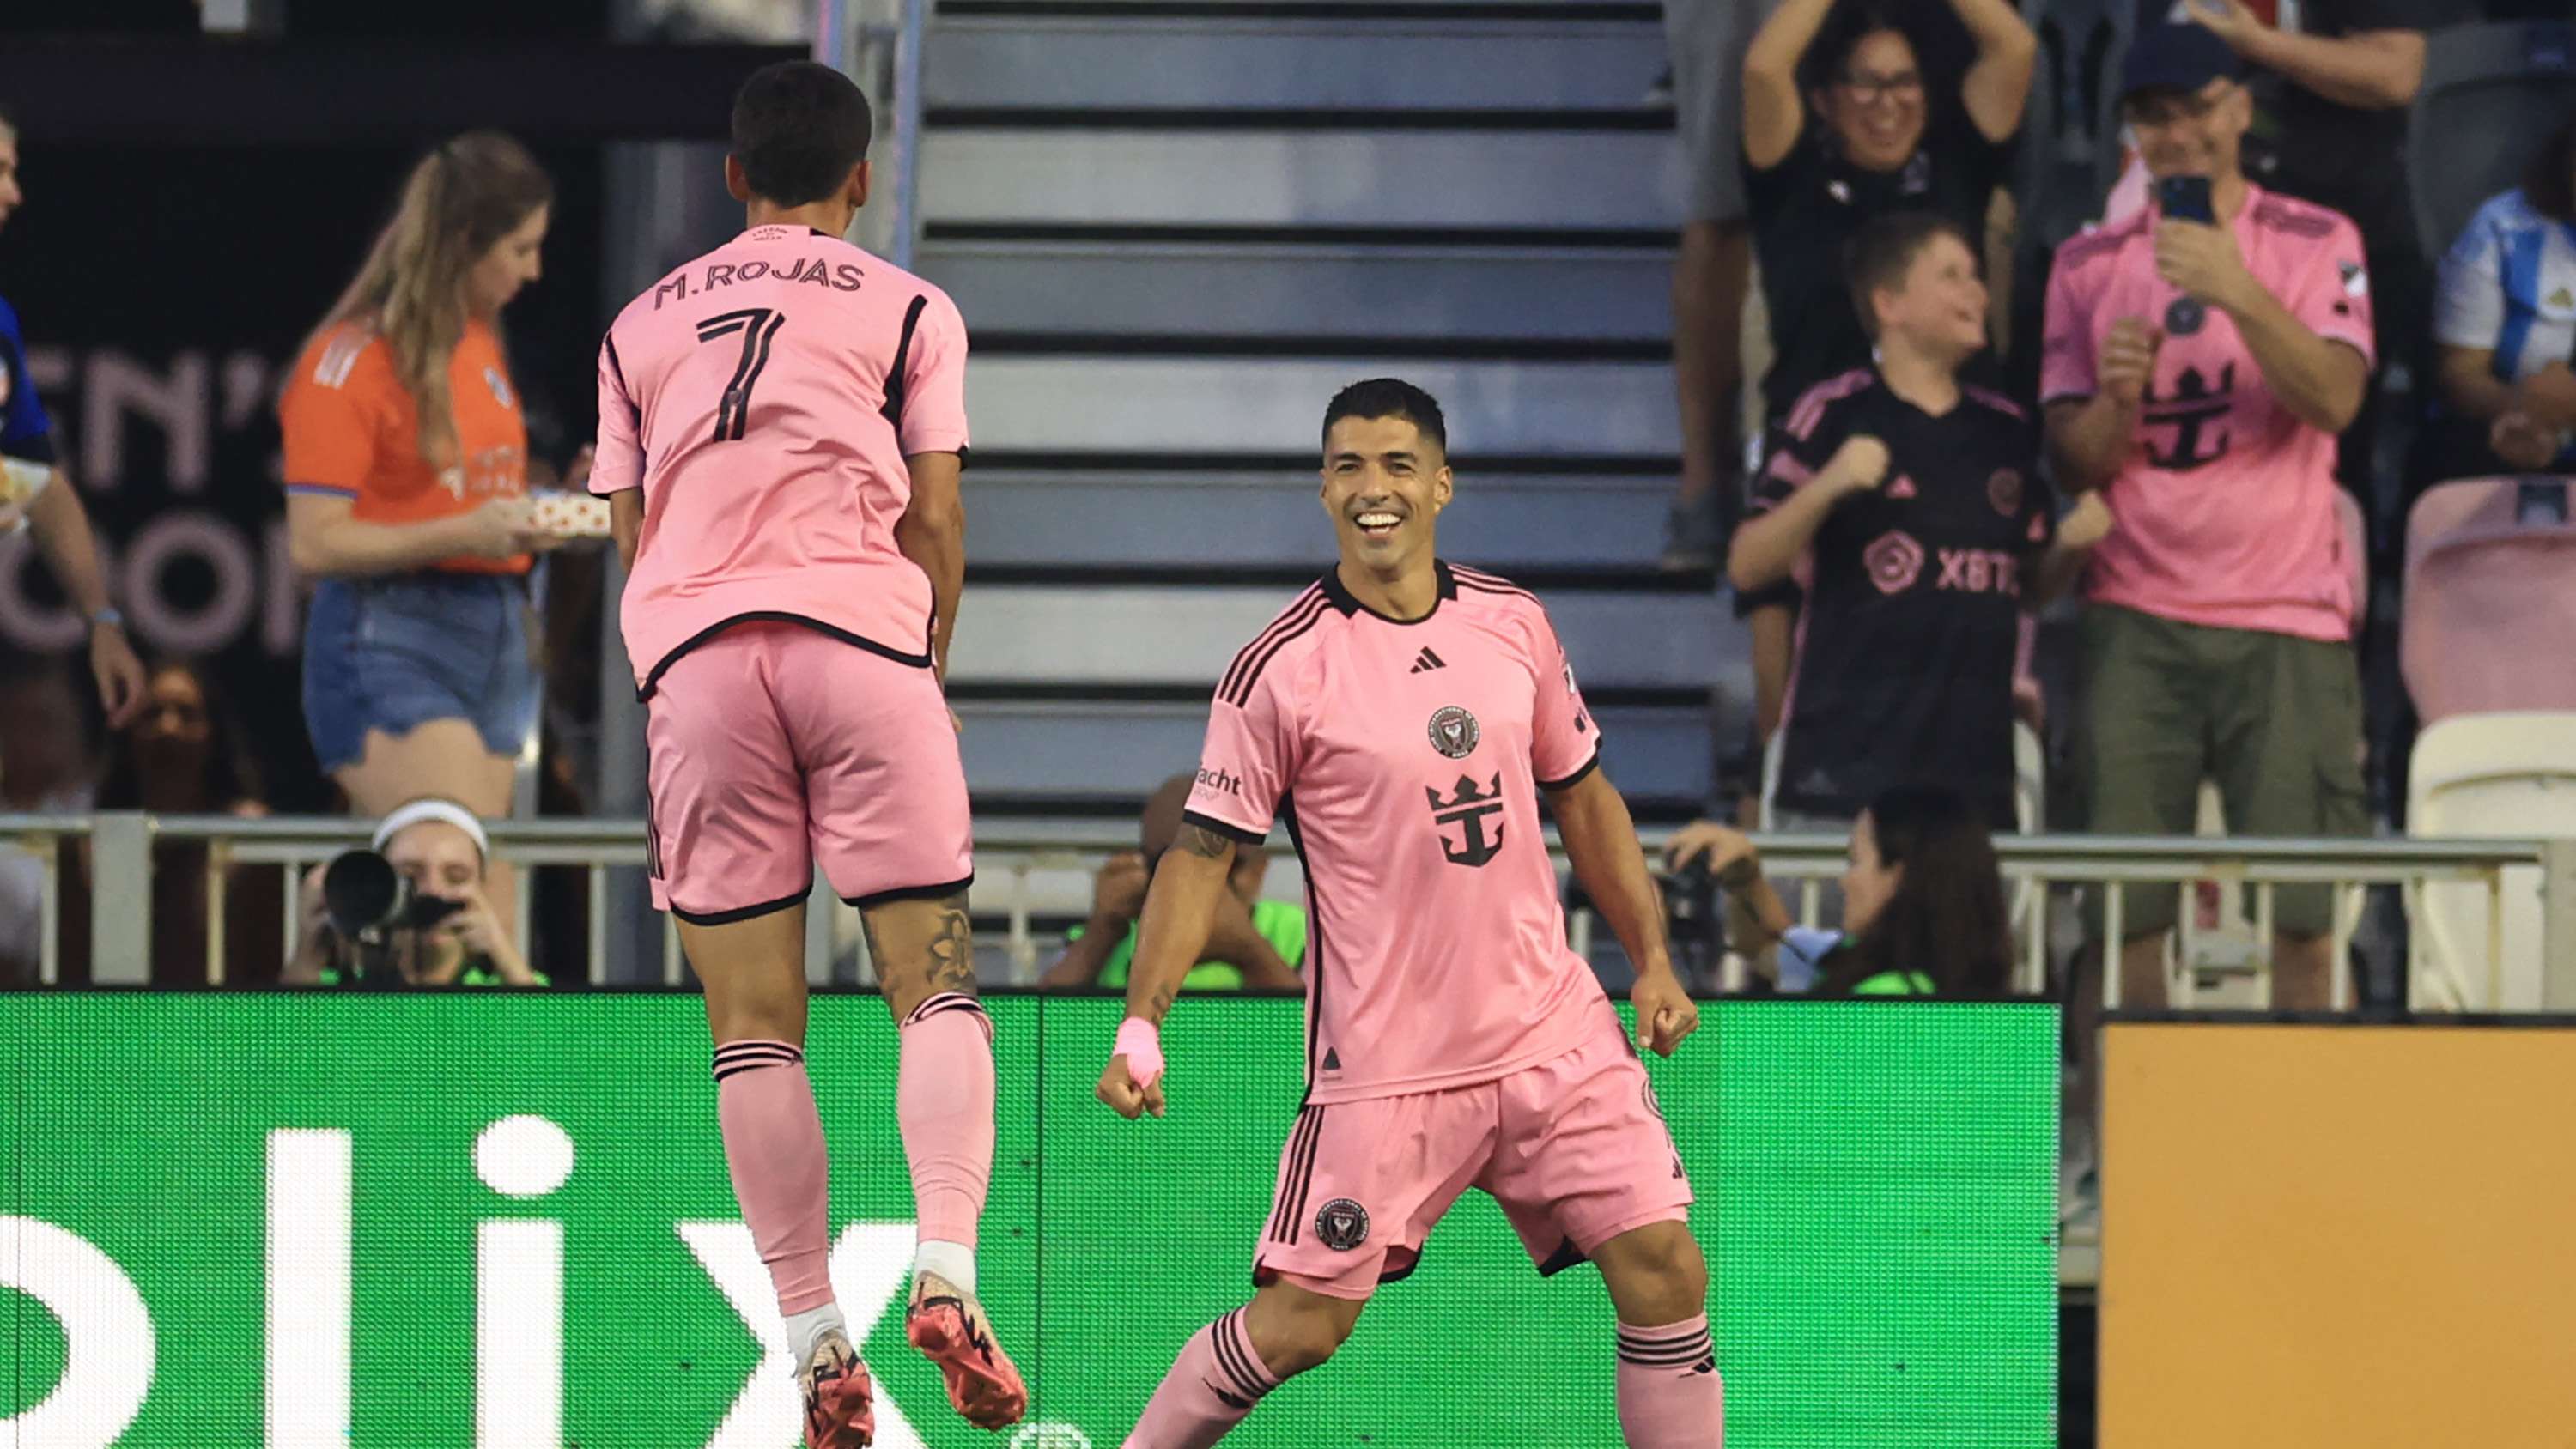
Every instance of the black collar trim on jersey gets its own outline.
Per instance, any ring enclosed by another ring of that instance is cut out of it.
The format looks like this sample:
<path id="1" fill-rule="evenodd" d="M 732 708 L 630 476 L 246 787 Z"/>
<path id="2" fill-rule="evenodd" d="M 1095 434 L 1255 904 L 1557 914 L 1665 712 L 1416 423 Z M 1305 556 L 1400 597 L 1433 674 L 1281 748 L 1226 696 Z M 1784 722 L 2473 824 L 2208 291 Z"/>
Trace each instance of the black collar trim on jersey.
<path id="1" fill-rule="evenodd" d="M 1435 574 L 1438 586 L 1434 606 L 1422 616 L 1412 619 L 1397 618 L 1369 607 L 1350 592 L 1339 578 L 1337 567 L 1324 574 L 1319 586 L 1332 606 L 1347 617 L 1363 612 L 1388 623 L 1403 626 L 1424 622 L 1436 614 L 1441 601 L 1458 598 L 1458 583 L 1449 566 L 1443 561 L 1435 560 Z"/>

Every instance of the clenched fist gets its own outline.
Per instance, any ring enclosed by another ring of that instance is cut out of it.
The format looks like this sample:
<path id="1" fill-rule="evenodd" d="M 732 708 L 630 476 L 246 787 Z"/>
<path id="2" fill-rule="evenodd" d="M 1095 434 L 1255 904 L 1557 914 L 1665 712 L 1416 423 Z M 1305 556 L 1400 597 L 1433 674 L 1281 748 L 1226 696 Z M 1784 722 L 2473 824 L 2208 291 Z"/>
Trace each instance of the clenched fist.
<path id="1" fill-rule="evenodd" d="M 2105 395 L 2124 407 L 2138 407 L 2153 377 L 2155 362 L 2164 336 L 2161 330 L 2139 317 L 2122 317 L 2114 320 L 2102 339 L 2097 360 L 2096 383 Z"/>
<path id="2" fill-rule="evenodd" d="M 1890 452 L 1882 440 L 1864 435 L 1853 437 L 1844 442 L 1828 462 L 1827 471 L 1845 483 L 1851 491 L 1874 489 L 1886 478 L 1891 462 Z"/>

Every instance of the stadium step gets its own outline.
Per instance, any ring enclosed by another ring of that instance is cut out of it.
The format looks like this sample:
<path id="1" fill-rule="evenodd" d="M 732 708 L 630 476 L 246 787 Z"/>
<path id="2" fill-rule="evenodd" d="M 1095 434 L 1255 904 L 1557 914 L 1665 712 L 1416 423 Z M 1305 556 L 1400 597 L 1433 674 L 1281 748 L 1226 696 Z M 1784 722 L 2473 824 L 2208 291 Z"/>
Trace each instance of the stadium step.
<path id="1" fill-rule="evenodd" d="M 961 747 L 978 812 L 1129 814 L 1163 779 L 1196 763 L 1207 725 L 1207 692 L 1194 689 L 1186 697 L 1156 700 L 1026 697 L 982 698 L 967 690 L 955 705 L 964 723 Z M 1665 815 L 1688 810 L 1707 798 L 1711 787 L 1711 752 L 1705 707 L 1687 701 L 1627 703 L 1625 693 L 1598 691 L 1590 702 L 1604 739 L 1607 769 L 1642 810 Z"/>
<path id="2" fill-rule="evenodd" d="M 926 50 L 918 267 L 956 297 L 971 329 L 973 572 L 950 674 L 977 811 L 1125 811 L 1197 753 L 1211 685 L 1235 653 L 1331 561 L 1331 535 L 1315 504 L 1318 421 L 1326 398 L 1360 377 L 1399 375 L 1433 392 L 1445 409 L 1463 505 L 1443 519 L 1443 552 L 1514 575 L 1545 597 L 1603 726 L 1611 772 L 1654 815 L 1688 811 L 1710 793 L 1713 699 L 1747 698 L 1744 639 L 1705 577 L 1672 579 L 1649 570 L 1678 454 L 1668 360 L 1670 254 L 1683 186 L 1667 115 L 1639 101 L 1664 59 L 1657 7 L 1632 0 L 942 0 Z"/>
<path id="3" fill-rule="evenodd" d="M 1452 112 L 1540 111 L 1629 114 L 1664 60 L 1660 27 L 1613 14 L 1582 19 L 1312 19 L 1241 16 L 963 15 L 944 7 L 924 49 L 924 95 L 932 128 L 949 128 L 1046 112 L 1271 110 L 1306 114 L 1357 109 Z"/>
<path id="4" fill-rule="evenodd" d="M 1318 506 L 1318 476 L 1311 460 L 1281 460 L 1278 467 L 995 468 L 979 461 L 967 476 L 975 565 L 1054 566 L 1108 570 L 1171 554 L 1180 539 L 1196 567 L 1213 570 L 1300 567 L 1319 575 L 1332 552 L 1330 529 Z M 1464 504 L 1443 515 L 1441 547 L 1461 559 L 1508 574 L 1528 569 L 1604 568 L 1637 563 L 1637 539 L 1654 536 L 1670 498 L 1669 475 L 1661 471 L 1592 474 L 1487 472 L 1462 460 L 1458 484 Z"/>
<path id="5" fill-rule="evenodd" d="M 1319 455 L 1318 425 L 1325 400 L 1353 380 L 1396 373 L 1429 390 L 1443 405 L 1453 452 L 1462 455 L 1612 458 L 1643 462 L 1674 457 L 1679 447 L 1666 361 L 1539 361 L 1361 356 L 1209 357 L 1066 353 L 985 355 L 968 370 L 967 394 L 977 450 L 1038 454 L 1070 452 Z"/>
<path id="6" fill-rule="evenodd" d="M 1133 126 L 929 128 L 924 136 L 919 194 L 923 217 L 930 223 L 1225 225 L 1275 227 L 1670 229 L 1682 214 L 1682 170 L 1668 129 L 1536 129 L 1497 115 L 1470 129 L 1397 129 L 1378 115 L 1356 128 L 1145 128 Z"/>
<path id="7" fill-rule="evenodd" d="M 1089 687 L 1107 694 L 1133 687 L 1210 688 L 1237 652 L 1289 604 L 1305 584 L 1303 573 L 1295 580 L 1236 585 L 1095 582 L 971 584 L 960 614 L 974 625 L 958 629 L 949 677 L 963 687 L 979 689 Z M 1607 587 L 1560 586 L 1541 578 L 1535 585 L 1587 689 L 1694 691 L 1730 684 L 1718 664 L 1741 652 L 1740 626 L 1719 598 L 1700 589 L 1656 589 L 1644 580 L 1612 580 Z"/>
<path id="8" fill-rule="evenodd" d="M 1363 336 L 1405 342 L 1612 344 L 1660 349 L 1670 328 L 1670 248 L 1661 234 L 1642 245 L 1472 246 L 1314 241 L 948 240 L 935 231 L 918 252 L 918 269 L 960 301 L 980 351 L 1011 352 L 1032 341 L 1105 335 L 1190 342 L 1247 338 L 1285 341 Z"/>

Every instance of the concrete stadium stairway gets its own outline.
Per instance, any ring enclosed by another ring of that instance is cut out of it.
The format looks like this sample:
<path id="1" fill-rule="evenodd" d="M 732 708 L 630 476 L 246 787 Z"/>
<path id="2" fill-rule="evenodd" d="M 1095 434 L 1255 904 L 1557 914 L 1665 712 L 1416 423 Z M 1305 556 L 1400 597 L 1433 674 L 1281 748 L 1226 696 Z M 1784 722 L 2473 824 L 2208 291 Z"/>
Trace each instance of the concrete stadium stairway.
<path id="1" fill-rule="evenodd" d="M 1664 58 L 1655 5 L 1630 1 L 944 0 L 927 44 L 919 268 L 954 293 L 973 331 L 970 585 L 952 675 L 979 812 L 1127 810 L 1158 778 L 1193 762 L 1211 685 L 1235 650 L 1333 558 L 1314 495 L 1318 420 L 1331 392 L 1358 377 L 1397 374 L 1432 390 L 1447 411 L 1461 494 L 1441 525 L 1445 555 L 1514 576 L 1546 597 L 1604 726 L 1614 776 L 1653 813 L 1688 810 L 1710 790 L 1713 685 L 1743 700 L 1743 648 L 1706 578 L 1665 578 L 1651 566 L 1677 453 L 1667 357 L 1669 251 L 1680 182 L 1666 115 L 1640 102 Z"/>

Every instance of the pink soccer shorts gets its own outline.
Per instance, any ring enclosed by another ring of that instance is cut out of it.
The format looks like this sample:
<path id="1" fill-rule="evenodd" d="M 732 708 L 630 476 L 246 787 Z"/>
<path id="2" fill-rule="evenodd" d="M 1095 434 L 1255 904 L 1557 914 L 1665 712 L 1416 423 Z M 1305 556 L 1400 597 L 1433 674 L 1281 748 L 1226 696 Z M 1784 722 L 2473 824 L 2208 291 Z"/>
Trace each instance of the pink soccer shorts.
<path id="1" fill-rule="evenodd" d="M 1317 1292 L 1358 1300 L 1413 1271 L 1432 1228 L 1466 1188 L 1480 1188 L 1498 1201 L 1539 1271 L 1550 1274 L 1582 1260 L 1611 1238 L 1647 1224 L 1683 1220 L 1694 1196 L 1641 1064 L 1605 1003 L 1600 1031 L 1573 1052 L 1502 1078 L 1464 1088 L 1305 1107 L 1283 1150 L 1273 1209 L 1255 1258 L 1255 1281 L 1264 1285 L 1283 1273 Z"/>
<path id="2" fill-rule="evenodd" d="M 817 862 L 836 893 L 858 906 L 961 892 L 972 880 L 968 799 L 955 730 L 933 671 L 893 660 L 801 624 L 762 621 L 737 624 L 691 649 L 668 665 L 648 703 L 647 748 L 654 904 L 698 925 L 724 924 L 784 908 L 806 899 Z"/>

